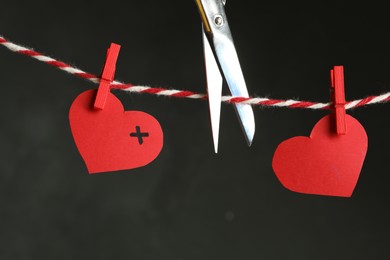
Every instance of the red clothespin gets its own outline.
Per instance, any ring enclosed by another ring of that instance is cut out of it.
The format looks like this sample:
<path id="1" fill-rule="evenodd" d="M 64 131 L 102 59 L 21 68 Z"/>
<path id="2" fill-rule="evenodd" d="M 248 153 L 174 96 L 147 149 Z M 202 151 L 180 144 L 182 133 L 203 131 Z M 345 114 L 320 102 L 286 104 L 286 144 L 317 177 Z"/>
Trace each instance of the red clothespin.
<path id="1" fill-rule="evenodd" d="M 94 105 L 94 108 L 102 110 L 104 108 L 108 94 L 110 91 L 110 83 L 114 80 L 114 76 L 116 68 L 116 62 L 119 54 L 120 46 L 120 45 L 113 43 L 111 43 L 110 47 L 107 51 L 107 54 L 105 63 L 101 77 Z"/>
<path id="2" fill-rule="evenodd" d="M 336 122 L 336 131 L 338 135 L 342 135 L 346 134 L 346 124 L 345 119 L 346 111 L 345 106 L 346 100 L 345 102 L 344 83 L 344 71 L 343 66 L 334 66 L 330 72 L 331 80 L 331 98 L 333 103 Z"/>

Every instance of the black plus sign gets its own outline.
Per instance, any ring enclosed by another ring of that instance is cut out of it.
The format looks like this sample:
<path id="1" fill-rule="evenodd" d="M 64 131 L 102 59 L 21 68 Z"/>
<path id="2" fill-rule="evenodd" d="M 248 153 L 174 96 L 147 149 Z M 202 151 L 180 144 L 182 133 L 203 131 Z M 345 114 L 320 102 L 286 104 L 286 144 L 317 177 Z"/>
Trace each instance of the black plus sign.
<path id="1" fill-rule="evenodd" d="M 148 137 L 149 135 L 149 133 L 147 132 L 141 132 L 140 127 L 141 126 L 136 126 L 136 132 L 134 132 L 130 133 L 130 136 L 133 137 L 137 137 L 138 139 L 139 144 L 142 145 L 143 141 L 143 137 Z"/>

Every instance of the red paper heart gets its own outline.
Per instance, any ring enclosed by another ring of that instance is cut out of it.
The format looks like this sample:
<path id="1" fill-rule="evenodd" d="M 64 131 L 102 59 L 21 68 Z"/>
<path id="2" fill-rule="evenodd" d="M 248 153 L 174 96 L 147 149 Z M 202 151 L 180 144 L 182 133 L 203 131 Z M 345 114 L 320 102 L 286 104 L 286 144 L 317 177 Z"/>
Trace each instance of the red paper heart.
<path id="1" fill-rule="evenodd" d="M 148 114 L 140 111 L 125 111 L 121 103 L 113 94 L 109 93 L 107 99 L 105 108 L 102 110 L 94 110 L 93 104 L 96 94 L 96 90 L 88 90 L 79 95 L 74 101 L 71 106 L 69 114 L 70 125 L 74 140 L 79 151 L 86 164 L 89 173 L 93 173 L 131 169 L 143 166 L 151 162 L 157 157 L 161 150 L 163 145 L 163 135 L 161 127 L 159 123 L 155 118 Z"/>
<path id="2" fill-rule="evenodd" d="M 277 148 L 273 157 L 272 166 L 277 177 L 284 187 L 292 191 L 301 193 L 334 196 L 347 197 L 351 196 L 358 180 L 367 150 L 368 144 L 368 139 L 365 131 L 362 125 L 352 116 L 346 115 L 346 119 L 347 131 L 346 135 L 337 135 L 334 129 L 333 124 L 334 120 L 333 116 L 329 115 L 321 119 L 314 127 L 309 137 L 298 136 L 287 140 L 281 143 Z"/>

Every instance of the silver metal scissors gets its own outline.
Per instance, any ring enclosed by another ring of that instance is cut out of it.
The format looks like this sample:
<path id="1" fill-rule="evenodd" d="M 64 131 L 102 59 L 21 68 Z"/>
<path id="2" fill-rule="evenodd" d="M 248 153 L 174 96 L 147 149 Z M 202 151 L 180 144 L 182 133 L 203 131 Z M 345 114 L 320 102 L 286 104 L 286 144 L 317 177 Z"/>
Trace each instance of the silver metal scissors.
<path id="1" fill-rule="evenodd" d="M 224 78 L 228 86 L 231 95 L 241 97 L 249 97 L 248 92 L 230 30 L 224 8 L 226 0 L 195 0 L 199 10 L 202 22 L 202 27 L 204 50 L 207 84 L 207 92 L 208 96 L 212 131 L 215 153 L 218 153 L 219 128 L 223 79 Z M 245 104 L 234 104 L 235 110 L 238 117 L 248 145 L 250 146 L 254 137 L 255 129 L 255 124 L 253 111 L 251 105 Z M 223 71 L 223 78 L 220 72 Z"/>

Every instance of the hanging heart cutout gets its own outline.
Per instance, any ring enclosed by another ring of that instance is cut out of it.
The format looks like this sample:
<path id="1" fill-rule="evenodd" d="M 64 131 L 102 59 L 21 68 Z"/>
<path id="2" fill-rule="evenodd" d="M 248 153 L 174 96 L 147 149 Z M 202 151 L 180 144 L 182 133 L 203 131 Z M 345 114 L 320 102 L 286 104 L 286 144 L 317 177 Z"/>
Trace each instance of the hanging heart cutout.
<path id="1" fill-rule="evenodd" d="M 334 120 L 333 115 L 328 115 L 321 119 L 314 127 L 309 137 L 298 136 L 287 140 L 281 143 L 277 148 L 273 156 L 272 166 L 277 177 L 284 187 L 292 191 L 302 193 L 332 196 L 349 197 L 351 196 L 358 180 L 363 163 L 366 155 L 368 144 L 368 139 L 365 131 L 362 125 L 356 119 L 349 115 L 345 116 L 347 131 L 345 135 L 336 135 L 333 124 Z"/>
<path id="2" fill-rule="evenodd" d="M 89 173 L 108 172 L 135 168 L 147 165 L 155 159 L 161 151 L 163 144 L 163 133 L 160 124 L 155 118 L 148 114 L 140 111 L 125 111 L 120 101 L 111 93 L 108 94 L 105 107 L 101 110 L 97 110 L 92 107 L 96 96 L 96 90 L 89 90 L 80 94 L 74 101 L 71 106 L 69 114 L 70 125 L 74 140 L 79 151 L 86 164 Z"/>

